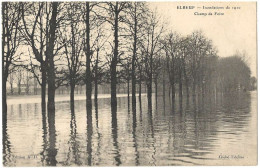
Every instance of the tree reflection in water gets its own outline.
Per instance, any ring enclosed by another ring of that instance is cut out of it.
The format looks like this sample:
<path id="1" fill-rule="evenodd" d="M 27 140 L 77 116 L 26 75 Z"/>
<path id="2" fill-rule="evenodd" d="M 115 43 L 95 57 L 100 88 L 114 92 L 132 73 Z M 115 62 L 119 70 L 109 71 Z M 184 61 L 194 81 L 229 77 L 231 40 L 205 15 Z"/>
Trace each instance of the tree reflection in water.
<path id="1" fill-rule="evenodd" d="M 88 106 L 87 107 L 87 153 L 88 155 L 87 159 L 87 163 L 90 167 L 92 164 L 92 138 L 93 132 L 92 117 L 92 108 Z"/>
<path id="2" fill-rule="evenodd" d="M 10 149 L 11 144 L 9 140 L 9 138 L 7 130 L 7 115 L 3 115 L 2 123 L 3 127 L 2 125 L 3 132 L 2 136 L 3 152 L 3 165 L 8 165 L 12 162 L 11 157 L 11 147 Z M 12 107 L 11 110 L 13 109 Z M 2 113 L 5 114 L 7 113 Z"/>
<path id="3" fill-rule="evenodd" d="M 155 101 L 153 107 L 147 107 L 147 102 L 144 95 L 142 102 L 137 101 L 137 110 L 129 108 L 127 98 L 121 98 L 118 101 L 118 108 L 110 110 L 109 99 L 100 100 L 98 106 L 93 110 L 87 110 L 87 117 L 86 112 L 85 100 L 75 101 L 75 108 L 70 108 L 69 102 L 63 102 L 57 103 L 56 120 L 52 120 L 54 112 L 52 111 L 41 110 L 40 104 L 22 104 L 12 105 L 8 107 L 9 111 L 8 115 L 7 122 L 3 124 L 3 163 L 7 166 L 21 166 L 25 163 L 29 166 L 33 164 L 40 166 L 55 166 L 88 165 L 92 166 L 97 165 L 121 165 L 125 166 L 142 165 L 148 166 L 155 165 L 198 165 L 203 162 L 211 163 L 215 161 L 215 153 L 218 153 L 222 143 L 225 142 L 234 147 L 238 143 L 245 143 L 244 136 L 249 138 L 253 136 L 253 130 L 249 129 L 252 124 L 252 119 L 251 94 L 243 93 L 236 93 L 227 95 L 203 95 L 187 100 L 184 96 L 182 102 L 177 95 L 174 106 L 169 105 L 172 101 L 167 98 L 158 97 L 158 103 L 156 108 Z M 15 158 L 14 155 L 27 156 L 27 154 L 39 154 L 41 156 L 32 160 L 25 158 Z M 26 137 L 28 143 L 24 144 L 18 143 L 17 138 L 23 138 Z M 39 129 L 41 132 L 37 138 Z M 92 117 L 92 112 L 95 113 Z"/>
<path id="4" fill-rule="evenodd" d="M 46 107 L 44 106 L 42 106 L 42 114 L 41 112 L 42 116 L 42 141 L 43 139 L 42 151 L 40 152 L 42 165 L 43 166 L 45 165 L 46 157 L 47 148 L 48 144 L 47 135 L 48 134 L 47 127 L 47 123 L 46 119 L 47 121 L 46 114 Z"/>
<path id="5" fill-rule="evenodd" d="M 70 107 L 71 111 L 70 128 L 70 138 L 68 143 L 69 145 L 69 147 L 66 162 L 65 160 L 65 164 L 66 166 L 71 164 L 72 160 L 76 165 L 82 165 L 82 162 L 79 160 L 81 159 L 80 154 L 80 143 L 77 138 L 77 124 L 76 120 L 75 111 L 74 103 L 71 103 Z"/>
<path id="6" fill-rule="evenodd" d="M 137 122 L 136 115 L 136 111 L 135 104 L 133 110 L 132 108 L 133 116 L 132 131 L 133 138 L 134 144 L 133 148 L 134 147 L 135 160 L 135 164 L 137 167 L 140 163 L 139 162 L 139 155 L 138 148 L 137 139 L 136 132 Z"/>
<path id="7" fill-rule="evenodd" d="M 115 165 L 117 166 L 121 165 L 121 161 L 120 157 L 121 157 L 119 150 L 118 143 L 118 132 L 117 121 L 118 123 L 117 118 L 117 108 L 111 108 L 111 116 L 112 124 L 111 122 L 112 126 L 112 133 L 113 145 L 115 149 L 115 154 L 114 158 L 116 163 Z"/>
<path id="8" fill-rule="evenodd" d="M 56 157 L 57 153 L 56 144 L 56 136 L 55 119 L 55 109 L 51 108 L 48 108 L 48 118 L 49 134 L 49 145 L 47 149 L 47 156 L 46 161 L 48 166 L 56 166 L 57 162 Z"/>

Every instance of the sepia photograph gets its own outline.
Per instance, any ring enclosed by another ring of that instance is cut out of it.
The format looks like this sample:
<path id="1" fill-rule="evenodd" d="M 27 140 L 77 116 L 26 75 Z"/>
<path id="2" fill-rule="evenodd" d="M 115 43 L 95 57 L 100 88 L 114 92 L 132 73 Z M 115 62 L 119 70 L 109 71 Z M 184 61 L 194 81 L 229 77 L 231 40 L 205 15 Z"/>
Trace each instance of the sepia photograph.
<path id="1" fill-rule="evenodd" d="M 1 3 L 2 80 L 2 167 L 38 167 L 55 166 L 60 167 L 99 166 L 103 167 L 128 166 L 254 166 L 258 164 L 257 62 L 257 2 L 221 1 L 223 2 L 133 1 L 5 1 Z"/>

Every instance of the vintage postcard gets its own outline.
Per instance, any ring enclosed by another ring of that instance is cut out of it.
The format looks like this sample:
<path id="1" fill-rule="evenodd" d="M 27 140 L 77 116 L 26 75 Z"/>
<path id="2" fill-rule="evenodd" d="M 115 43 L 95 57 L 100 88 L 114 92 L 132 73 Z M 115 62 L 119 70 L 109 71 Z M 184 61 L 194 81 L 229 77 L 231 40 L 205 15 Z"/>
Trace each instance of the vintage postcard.
<path id="1" fill-rule="evenodd" d="M 74 2 L 70 1 L 12 2 L 6 1 L 1 3 L 2 75 L 2 165 L 7 167 L 84 166 L 256 166 L 258 157 L 257 124 L 257 2 L 180 2 L 122 1 Z"/>

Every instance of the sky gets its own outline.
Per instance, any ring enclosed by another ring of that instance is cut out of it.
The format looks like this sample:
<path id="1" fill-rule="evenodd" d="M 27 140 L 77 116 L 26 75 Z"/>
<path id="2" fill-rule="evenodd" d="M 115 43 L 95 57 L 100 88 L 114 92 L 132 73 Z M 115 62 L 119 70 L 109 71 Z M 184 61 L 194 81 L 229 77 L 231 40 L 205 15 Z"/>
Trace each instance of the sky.
<path id="1" fill-rule="evenodd" d="M 178 32 L 185 36 L 191 33 L 196 30 L 202 30 L 205 35 L 210 39 L 211 39 L 218 50 L 218 56 L 223 57 L 231 56 L 238 52 L 242 53 L 246 53 L 247 57 L 247 61 L 252 73 L 252 76 L 257 76 L 257 59 L 256 24 L 256 2 L 150 2 L 150 7 L 156 9 L 159 15 L 166 19 L 168 29 Z M 194 6 L 194 9 L 177 9 L 177 6 Z M 203 9 L 203 6 L 208 7 L 224 7 L 224 9 Z M 212 12 L 212 15 L 195 15 L 194 12 L 201 13 L 207 13 Z M 215 15 L 214 16 L 215 12 L 220 13 L 224 13 L 224 15 Z M 241 9 L 233 8 L 233 7 L 237 7 Z M 229 9 L 226 9 L 228 5 Z"/>

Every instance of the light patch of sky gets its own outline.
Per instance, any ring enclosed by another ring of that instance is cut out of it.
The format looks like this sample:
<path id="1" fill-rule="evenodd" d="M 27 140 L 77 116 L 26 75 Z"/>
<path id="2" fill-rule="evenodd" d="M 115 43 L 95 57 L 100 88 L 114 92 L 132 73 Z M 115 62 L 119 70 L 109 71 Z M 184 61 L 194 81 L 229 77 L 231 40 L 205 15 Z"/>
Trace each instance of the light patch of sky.
<path id="1" fill-rule="evenodd" d="M 168 29 L 178 32 L 185 36 L 191 33 L 195 30 L 202 30 L 207 37 L 212 40 L 214 44 L 218 50 L 218 56 L 223 57 L 232 56 L 238 52 L 242 53 L 246 53 L 247 62 L 251 69 L 253 76 L 256 76 L 257 70 L 257 52 L 256 29 L 256 2 L 149 2 L 150 8 L 157 10 L 158 14 L 162 16 L 166 21 Z M 210 9 L 203 9 L 202 10 L 203 6 L 208 7 L 222 7 L 226 8 L 228 5 L 231 9 Z M 194 12 L 205 13 L 213 12 L 213 16 L 194 15 Z M 195 6 L 195 9 L 177 9 L 177 6 Z M 216 11 L 224 13 L 224 15 L 214 15 Z M 231 7 L 240 7 L 240 9 L 235 10 Z"/>

